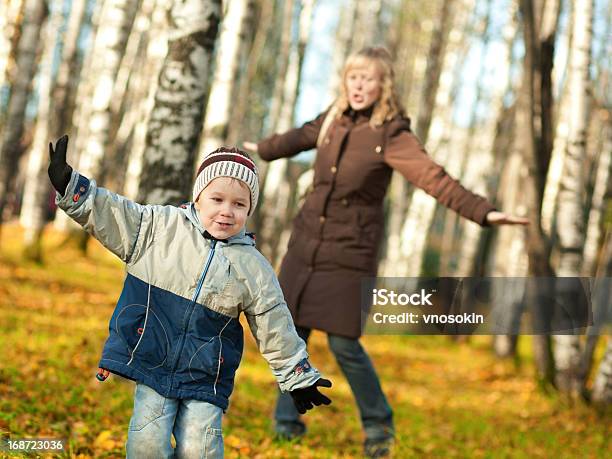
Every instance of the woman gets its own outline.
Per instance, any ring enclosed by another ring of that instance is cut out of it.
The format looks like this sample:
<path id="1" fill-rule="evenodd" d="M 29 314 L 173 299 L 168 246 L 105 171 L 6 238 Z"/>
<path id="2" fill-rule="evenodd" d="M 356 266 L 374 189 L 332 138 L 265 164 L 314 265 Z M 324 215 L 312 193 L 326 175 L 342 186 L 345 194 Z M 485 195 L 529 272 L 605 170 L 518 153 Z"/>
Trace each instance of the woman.
<path id="1" fill-rule="evenodd" d="M 314 167 L 314 185 L 293 223 L 293 230 L 281 268 L 279 279 L 299 333 L 305 341 L 313 328 L 327 332 L 330 347 L 347 379 L 357 402 L 366 436 L 365 454 L 371 458 L 388 455 L 394 434 L 392 411 L 382 391 L 375 369 L 359 341 L 361 333 L 361 278 L 375 276 L 377 271 L 377 254 L 383 231 L 383 201 L 394 169 L 403 174 L 409 181 L 461 215 L 484 226 L 491 224 L 526 224 L 528 220 L 509 216 L 497 211 L 487 200 L 466 190 L 429 157 L 410 129 L 410 121 L 405 115 L 394 90 L 392 61 L 385 48 L 366 48 L 348 58 L 343 71 L 343 83 L 339 96 L 329 110 L 301 127 L 269 137 L 257 143 L 245 142 L 244 147 L 257 153 L 266 161 L 291 156 L 319 145 Z M 306 430 L 288 395 L 280 394 L 275 412 L 277 433 L 290 438 L 302 435 Z"/>

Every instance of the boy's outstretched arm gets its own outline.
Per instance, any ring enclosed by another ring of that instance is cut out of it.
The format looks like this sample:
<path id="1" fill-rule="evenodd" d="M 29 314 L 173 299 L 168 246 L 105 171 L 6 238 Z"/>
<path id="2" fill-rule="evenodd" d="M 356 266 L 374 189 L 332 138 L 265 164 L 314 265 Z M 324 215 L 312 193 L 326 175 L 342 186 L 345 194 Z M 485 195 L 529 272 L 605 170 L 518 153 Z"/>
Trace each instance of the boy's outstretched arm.
<path id="1" fill-rule="evenodd" d="M 50 160 L 48 171 L 51 182 L 58 193 L 56 201 L 59 207 L 104 245 L 108 249 L 127 263 L 134 260 L 135 256 L 145 245 L 146 237 L 150 230 L 153 218 L 151 206 L 143 206 L 103 188 L 97 186 L 96 182 L 80 174 L 67 164 L 66 157 L 68 142 L 68 136 L 64 135 L 56 143 L 54 148 L 51 142 L 49 146 Z"/>
<path id="2" fill-rule="evenodd" d="M 297 334 L 292 318 L 273 270 L 266 261 L 259 273 L 250 273 L 258 280 L 254 287 L 249 281 L 251 291 L 255 293 L 251 303 L 244 311 L 251 331 L 256 341 L 261 354 L 266 359 L 278 382 L 281 391 L 290 393 L 298 411 L 302 414 L 316 406 L 330 404 L 331 400 L 320 392 L 319 388 L 332 386 L 331 381 L 322 378 L 318 370 L 310 364 L 304 341 Z"/>

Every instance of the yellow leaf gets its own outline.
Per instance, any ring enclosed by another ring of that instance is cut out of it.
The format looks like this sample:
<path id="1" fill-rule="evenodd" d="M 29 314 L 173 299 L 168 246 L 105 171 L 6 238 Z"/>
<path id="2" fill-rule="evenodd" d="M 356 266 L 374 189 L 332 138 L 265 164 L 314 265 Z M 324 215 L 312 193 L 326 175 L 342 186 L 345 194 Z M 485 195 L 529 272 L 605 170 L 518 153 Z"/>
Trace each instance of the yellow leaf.
<path id="1" fill-rule="evenodd" d="M 115 445 L 115 441 L 113 441 L 111 431 L 107 430 L 103 430 L 97 437 L 94 442 L 94 448 L 104 450 L 109 450 L 114 449 Z"/>

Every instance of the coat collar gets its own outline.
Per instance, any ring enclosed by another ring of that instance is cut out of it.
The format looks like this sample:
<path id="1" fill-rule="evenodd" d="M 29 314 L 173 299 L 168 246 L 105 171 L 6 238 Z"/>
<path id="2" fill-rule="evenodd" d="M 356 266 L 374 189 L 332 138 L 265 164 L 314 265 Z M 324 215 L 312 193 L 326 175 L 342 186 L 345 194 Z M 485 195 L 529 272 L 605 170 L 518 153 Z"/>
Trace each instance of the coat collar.
<path id="1" fill-rule="evenodd" d="M 346 110 L 345 110 L 341 119 L 345 125 L 349 126 L 358 125 L 369 121 L 373 112 L 373 106 L 372 106 L 364 110 L 357 111 L 350 108 L 350 107 Z"/>

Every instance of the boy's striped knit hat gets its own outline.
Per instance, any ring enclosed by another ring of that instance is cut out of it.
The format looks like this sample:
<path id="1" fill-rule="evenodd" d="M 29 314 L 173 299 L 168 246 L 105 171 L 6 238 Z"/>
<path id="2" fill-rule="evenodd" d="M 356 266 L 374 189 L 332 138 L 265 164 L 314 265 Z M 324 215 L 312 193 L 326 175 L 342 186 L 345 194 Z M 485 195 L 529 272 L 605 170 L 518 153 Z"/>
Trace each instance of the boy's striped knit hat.
<path id="1" fill-rule="evenodd" d="M 243 182 L 247 185 L 250 191 L 250 206 L 248 215 L 251 215 L 257 204 L 259 192 L 258 173 L 256 165 L 247 153 L 235 147 L 221 147 L 207 155 L 200 166 L 197 173 L 193 189 L 193 202 L 197 201 L 200 194 L 212 180 L 218 177 L 229 177 L 234 178 Z"/>

